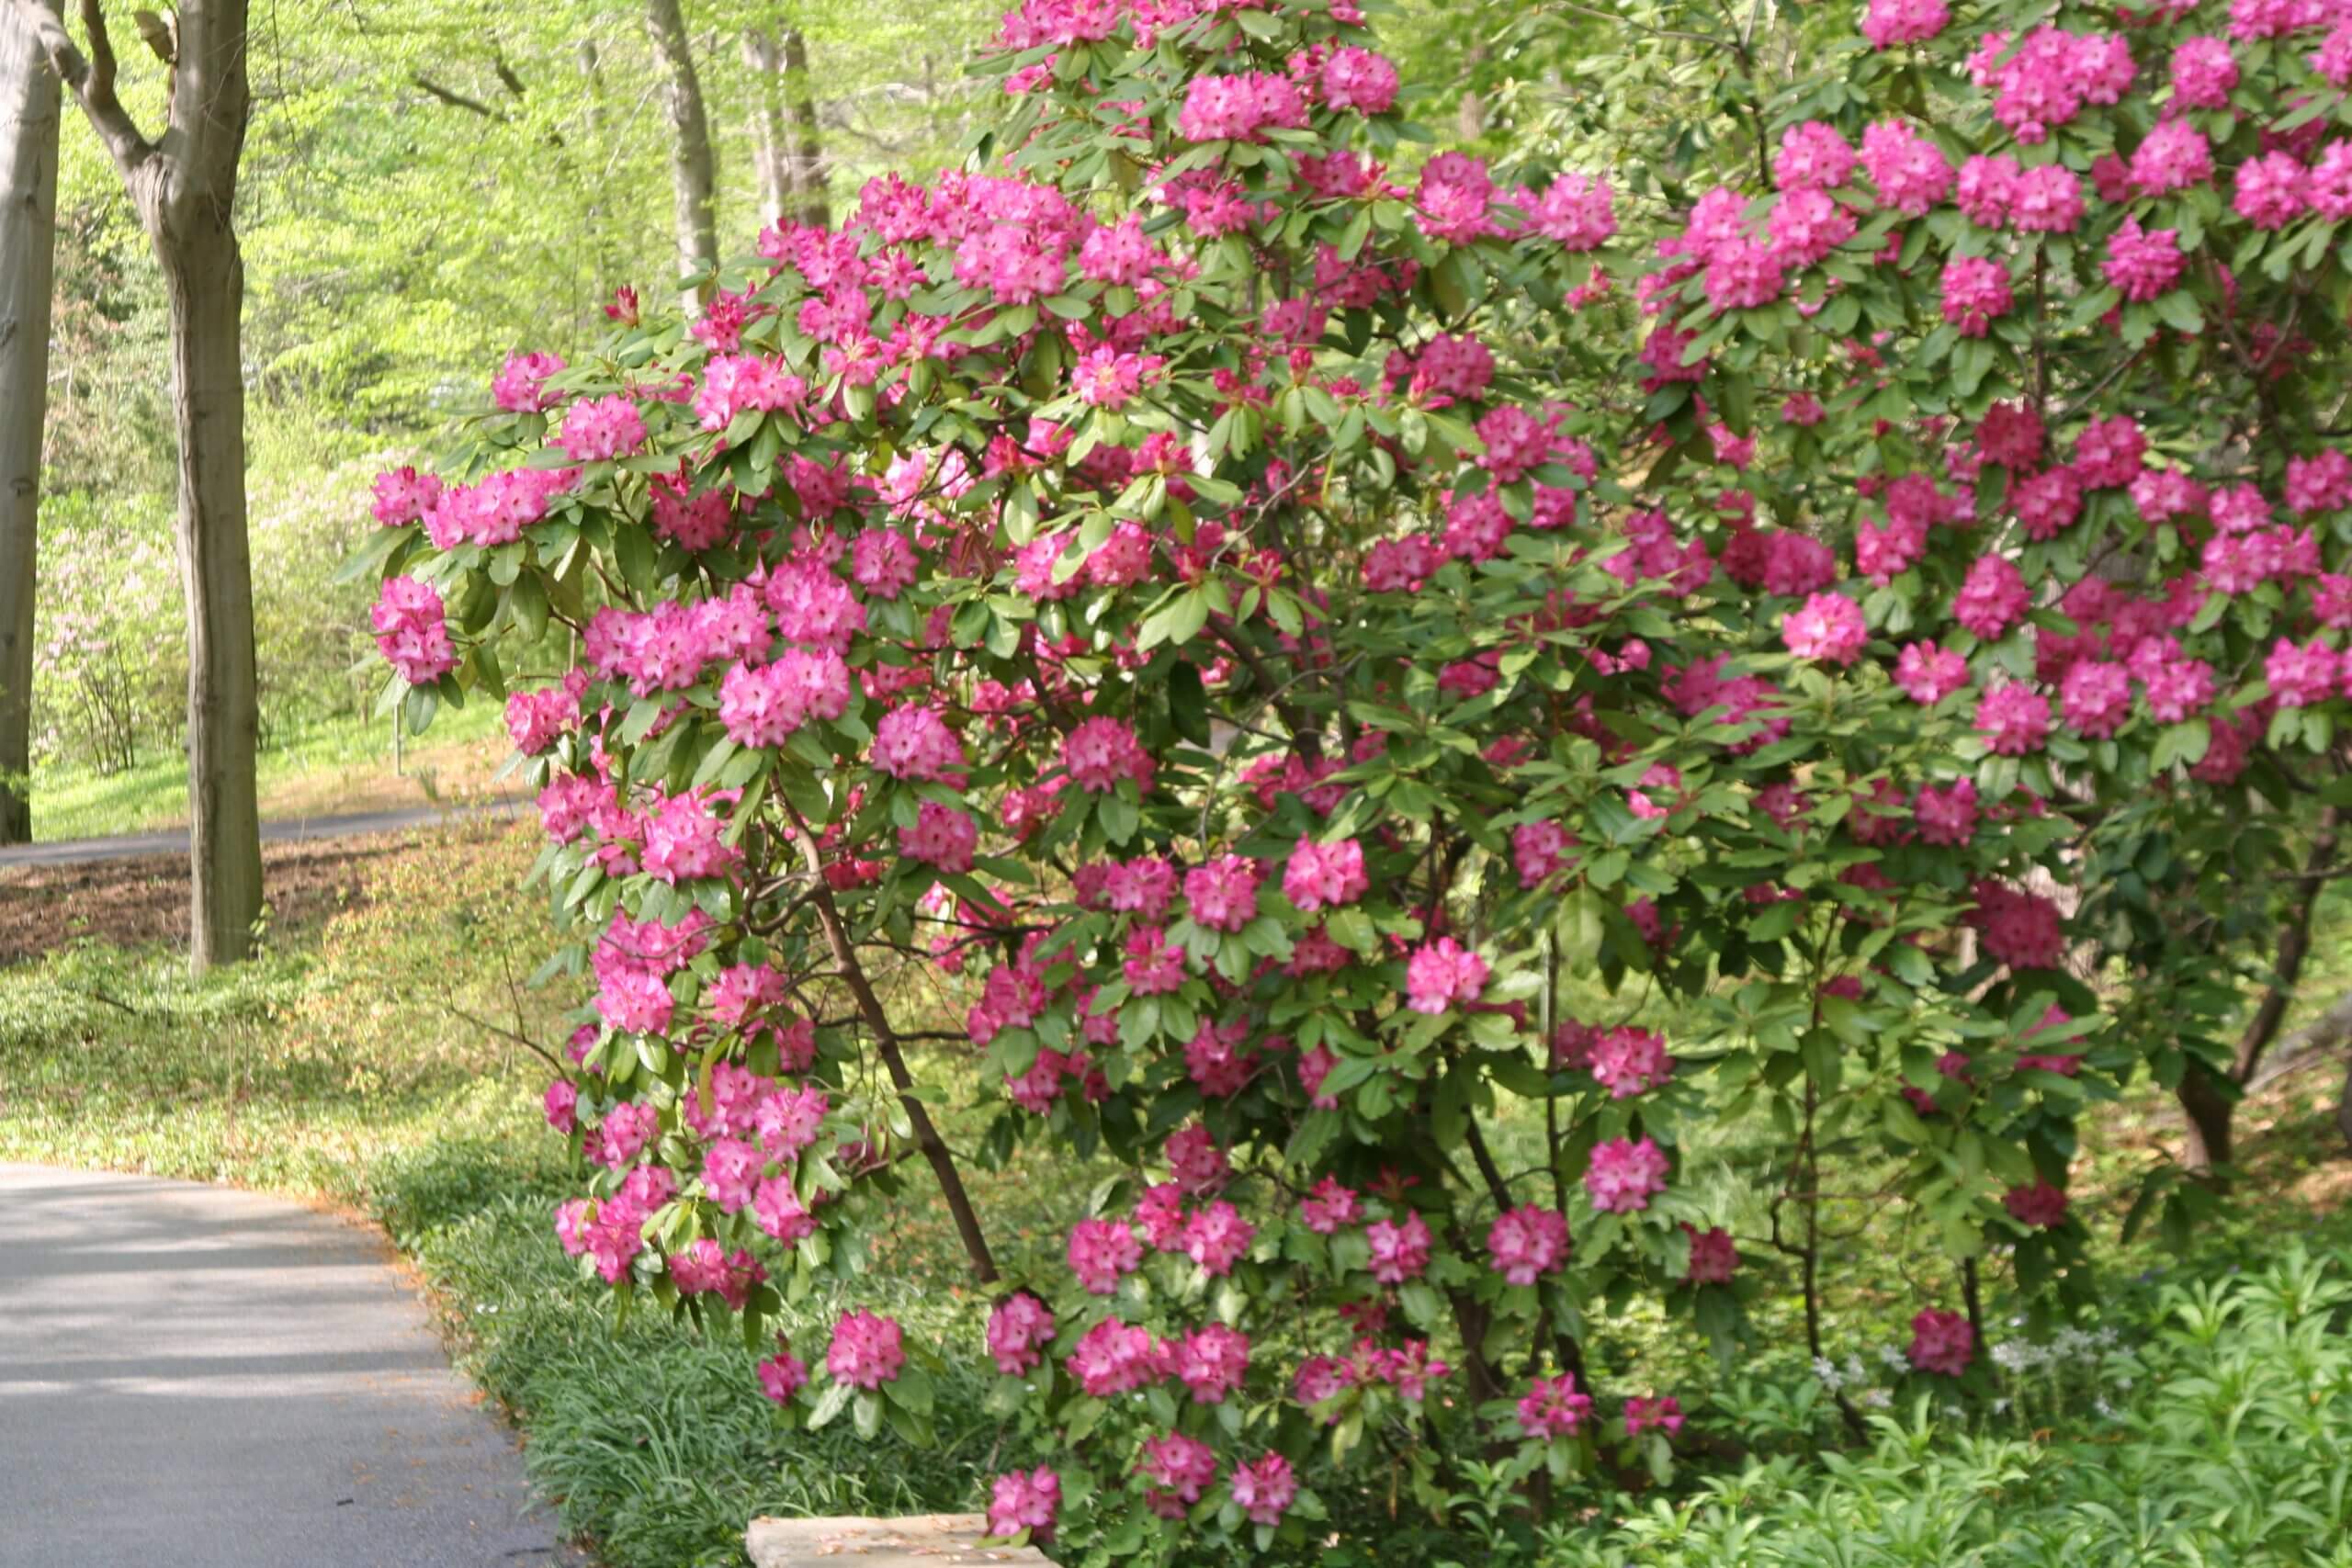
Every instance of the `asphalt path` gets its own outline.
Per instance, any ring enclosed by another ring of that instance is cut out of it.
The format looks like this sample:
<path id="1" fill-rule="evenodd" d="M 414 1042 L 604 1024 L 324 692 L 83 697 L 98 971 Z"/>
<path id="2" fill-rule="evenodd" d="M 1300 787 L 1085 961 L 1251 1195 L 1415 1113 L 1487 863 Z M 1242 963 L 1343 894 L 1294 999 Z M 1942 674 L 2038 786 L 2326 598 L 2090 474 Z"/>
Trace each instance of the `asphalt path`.
<path id="1" fill-rule="evenodd" d="M 534 1498 L 514 1441 L 449 1365 L 424 1304 L 399 1274 L 392 1251 L 374 1230 L 292 1202 L 239 1190 L 145 1178 L 0 1164 L 0 1568 L 538 1568 L 589 1561 L 560 1543 L 551 1510 Z"/>
<path id="2" fill-rule="evenodd" d="M 483 805 L 443 807 L 431 806 L 265 822 L 259 832 L 265 843 L 324 840 L 393 831 L 422 826 L 437 826 L 481 816 L 514 817 L 526 808 L 526 803 L 514 799 Z M 187 855 L 190 843 L 186 829 L 155 832 L 45 842 L 0 848 L 0 866 L 59 866 L 162 855 Z"/>

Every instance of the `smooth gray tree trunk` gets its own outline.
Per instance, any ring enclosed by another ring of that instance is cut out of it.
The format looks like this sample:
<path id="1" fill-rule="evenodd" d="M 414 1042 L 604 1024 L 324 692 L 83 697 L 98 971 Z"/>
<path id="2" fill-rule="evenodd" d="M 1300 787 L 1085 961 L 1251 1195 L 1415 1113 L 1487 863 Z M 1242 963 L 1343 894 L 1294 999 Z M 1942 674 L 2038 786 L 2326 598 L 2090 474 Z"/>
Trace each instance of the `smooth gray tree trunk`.
<path id="1" fill-rule="evenodd" d="M 170 309 L 174 406 L 179 447 L 176 544 L 185 596 L 189 653 L 187 740 L 191 848 L 191 964 L 198 973 L 249 956 L 263 895 L 255 779 L 258 710 L 245 490 L 241 322 L 243 271 L 232 219 L 239 166 L 250 110 L 247 0 L 182 0 L 162 42 L 173 51 L 167 128 L 153 141 L 139 130 L 115 94 L 116 61 L 101 0 L 84 5 L 87 56 L 66 32 L 56 0 L 6 0 L 38 31 L 50 64 L 74 96 L 111 157 L 157 257 Z"/>
<path id="2" fill-rule="evenodd" d="M 782 91 L 780 50 L 775 33 L 766 28 L 747 28 L 741 41 L 743 65 L 756 77 L 756 96 L 751 114 L 752 139 L 761 195 L 759 220 L 763 226 L 783 220 L 790 213 L 792 154 Z"/>
<path id="3" fill-rule="evenodd" d="M 703 96 L 679 0 L 648 0 L 646 22 L 649 38 L 666 74 L 664 100 L 672 129 L 671 148 L 678 264 L 686 309 L 691 315 L 699 307 L 698 289 L 684 280 L 715 270 L 717 263 L 714 157 Z"/>
<path id="4" fill-rule="evenodd" d="M 38 577 L 38 519 L 51 321 L 60 90 L 32 29 L 23 17 L 0 11 L 0 844 L 30 841 L 29 774 L 35 588 Z"/>
<path id="5" fill-rule="evenodd" d="M 805 35 L 797 28 L 786 28 L 783 43 L 786 85 L 795 127 L 795 140 L 788 183 L 794 194 L 798 221 L 821 228 L 830 222 L 826 174 L 822 163 L 818 110 L 810 77 Z"/>

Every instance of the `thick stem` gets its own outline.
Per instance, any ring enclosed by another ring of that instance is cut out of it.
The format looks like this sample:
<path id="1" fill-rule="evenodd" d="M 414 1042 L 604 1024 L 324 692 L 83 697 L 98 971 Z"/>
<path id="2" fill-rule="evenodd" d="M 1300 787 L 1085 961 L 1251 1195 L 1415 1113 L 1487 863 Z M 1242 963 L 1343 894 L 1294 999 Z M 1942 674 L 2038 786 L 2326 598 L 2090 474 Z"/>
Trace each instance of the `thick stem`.
<path id="1" fill-rule="evenodd" d="M 2341 811 L 2331 806 L 2324 808 L 2306 856 L 2307 875 L 2297 882 L 2297 891 L 2279 927 L 2273 964 L 2274 977 L 2242 1032 L 2226 1083 L 2203 1066 L 2191 1062 L 2175 1093 L 2187 1120 L 2182 1163 L 2218 1190 L 2227 1190 L 2233 1155 L 2233 1114 L 2238 1097 L 2253 1080 L 2285 1021 L 2310 952 L 2312 925 L 2326 881 L 2320 874 L 2335 863 L 2340 837 Z"/>
<path id="2" fill-rule="evenodd" d="M 900 1038 L 865 971 L 830 888 L 822 880 L 821 859 L 814 839 L 804 823 L 796 822 L 804 853 L 818 889 L 812 902 L 831 954 L 869 1031 L 907 1112 L 918 1145 L 932 1168 L 955 1223 L 978 1282 L 994 1284 L 1000 1277 L 980 1222 L 947 1147 L 922 1100 L 913 1094 L 915 1084 L 903 1053 Z"/>
<path id="3" fill-rule="evenodd" d="M 26 19 L 0 6 L 0 845 L 31 840 L 29 778 L 38 520 L 50 347 L 61 93 L 38 40 Z"/>

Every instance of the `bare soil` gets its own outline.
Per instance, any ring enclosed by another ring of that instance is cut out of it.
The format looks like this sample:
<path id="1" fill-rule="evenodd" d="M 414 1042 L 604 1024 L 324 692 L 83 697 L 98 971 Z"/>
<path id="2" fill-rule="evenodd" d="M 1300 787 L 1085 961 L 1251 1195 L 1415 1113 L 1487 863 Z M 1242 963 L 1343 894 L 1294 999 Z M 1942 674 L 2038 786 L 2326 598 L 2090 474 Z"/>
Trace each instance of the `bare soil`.
<path id="1" fill-rule="evenodd" d="M 189 922 L 189 878 L 186 856 L 174 854 L 63 866 L 0 868 L 0 965 L 20 963 L 80 940 L 96 939 L 124 946 L 157 943 L 186 944 Z M 345 839 L 264 846 L 265 896 L 273 928 L 305 928 L 364 899 L 368 868 L 414 842 L 414 832 L 395 832 Z"/>

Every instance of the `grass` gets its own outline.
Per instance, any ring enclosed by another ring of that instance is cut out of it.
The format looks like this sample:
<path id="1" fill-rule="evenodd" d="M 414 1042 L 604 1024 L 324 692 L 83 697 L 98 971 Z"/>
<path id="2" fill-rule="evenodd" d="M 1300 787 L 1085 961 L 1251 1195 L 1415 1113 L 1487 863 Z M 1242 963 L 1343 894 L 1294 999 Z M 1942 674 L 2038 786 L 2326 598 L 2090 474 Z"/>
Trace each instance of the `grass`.
<path id="1" fill-rule="evenodd" d="M 464 709 L 441 713 L 428 734 L 407 742 L 401 773 L 393 773 L 389 722 L 346 718 L 292 732 L 262 748 L 257 756 L 257 784 L 264 820 L 421 804 L 436 795 L 444 798 L 483 789 L 507 751 L 496 705 L 480 701 Z M 85 767 L 36 767 L 32 780 L 35 837 L 43 841 L 157 830 L 181 826 L 187 819 L 187 767 L 184 754 L 166 750 L 118 773 L 101 774 Z"/>

